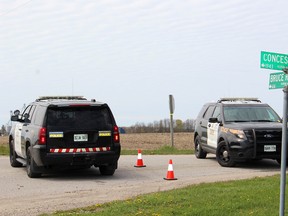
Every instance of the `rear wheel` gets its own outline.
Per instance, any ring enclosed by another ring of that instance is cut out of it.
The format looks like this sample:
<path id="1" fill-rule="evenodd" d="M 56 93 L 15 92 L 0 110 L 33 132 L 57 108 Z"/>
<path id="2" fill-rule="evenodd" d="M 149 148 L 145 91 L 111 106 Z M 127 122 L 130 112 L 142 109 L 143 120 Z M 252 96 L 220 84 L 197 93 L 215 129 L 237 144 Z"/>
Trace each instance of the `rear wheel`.
<path id="1" fill-rule="evenodd" d="M 225 142 L 226 141 L 221 141 L 218 145 L 216 153 L 216 158 L 219 164 L 224 167 L 231 167 L 235 166 L 236 163 L 231 156 L 230 150 L 229 149 Z"/>
<path id="2" fill-rule="evenodd" d="M 16 160 L 17 156 L 16 152 L 14 150 L 14 141 L 12 138 L 9 142 L 10 159 L 10 165 L 13 167 L 22 167 L 22 164 Z"/>
<path id="3" fill-rule="evenodd" d="M 196 158 L 202 159 L 206 158 L 207 154 L 207 152 L 205 152 L 202 148 L 200 144 L 200 137 L 198 136 L 197 135 L 194 142 L 195 148 L 195 154 Z"/>
<path id="4" fill-rule="evenodd" d="M 27 163 L 26 167 L 27 171 L 27 175 L 31 178 L 37 178 L 41 176 L 41 173 L 36 172 L 37 166 L 35 163 L 31 154 L 31 146 L 29 146 L 27 150 Z"/>
<path id="5" fill-rule="evenodd" d="M 99 167 L 99 168 L 101 175 L 112 175 L 114 174 L 116 169 L 116 165 L 114 164 L 110 164 L 112 165 L 103 165 Z"/>

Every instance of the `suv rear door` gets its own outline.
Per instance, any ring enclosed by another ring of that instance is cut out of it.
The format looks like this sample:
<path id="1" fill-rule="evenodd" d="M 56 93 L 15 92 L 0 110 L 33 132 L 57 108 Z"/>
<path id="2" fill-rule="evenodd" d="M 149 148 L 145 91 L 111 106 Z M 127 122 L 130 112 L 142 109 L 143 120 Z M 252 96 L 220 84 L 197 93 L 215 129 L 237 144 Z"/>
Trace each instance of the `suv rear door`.
<path id="1" fill-rule="evenodd" d="M 113 145 L 113 127 L 115 122 L 108 105 L 105 104 L 101 105 L 83 105 L 61 106 L 57 106 L 53 105 L 48 107 L 47 112 L 46 126 L 47 130 L 47 151 L 50 152 L 56 151 L 75 152 L 82 152 L 82 149 L 112 147 Z"/>

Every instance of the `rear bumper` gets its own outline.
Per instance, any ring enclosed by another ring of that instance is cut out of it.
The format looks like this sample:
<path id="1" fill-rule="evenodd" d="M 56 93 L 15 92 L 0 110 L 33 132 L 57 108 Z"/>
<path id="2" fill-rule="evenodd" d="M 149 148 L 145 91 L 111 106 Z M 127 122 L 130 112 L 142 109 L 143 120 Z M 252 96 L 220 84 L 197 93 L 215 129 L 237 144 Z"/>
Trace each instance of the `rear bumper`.
<path id="1" fill-rule="evenodd" d="M 116 162 L 119 160 L 121 148 L 119 143 L 116 143 L 115 146 L 108 151 L 102 152 L 103 151 L 97 152 L 86 152 L 64 153 L 47 153 L 46 146 L 37 145 L 33 146 L 32 154 L 35 162 L 37 166 L 70 166 L 93 165 L 98 166 L 112 164 L 118 163 Z"/>

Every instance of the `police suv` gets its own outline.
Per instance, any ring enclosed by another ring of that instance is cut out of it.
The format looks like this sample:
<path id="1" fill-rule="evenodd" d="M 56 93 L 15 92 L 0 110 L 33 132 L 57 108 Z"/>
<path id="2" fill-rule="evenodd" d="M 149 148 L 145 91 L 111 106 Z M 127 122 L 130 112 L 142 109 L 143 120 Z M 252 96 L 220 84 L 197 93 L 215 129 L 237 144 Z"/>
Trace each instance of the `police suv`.
<path id="1" fill-rule="evenodd" d="M 266 158 L 271 159 L 275 159 L 279 164 L 281 161 L 281 151 L 282 125 L 280 117 L 277 114 L 268 104 L 262 103 L 258 98 L 223 98 L 217 101 L 219 102 L 205 104 L 201 110 L 196 120 L 194 137 L 195 149 L 195 156 L 198 158 L 206 158 L 207 153 L 216 154 L 216 159 L 221 166 L 228 167 L 234 166 L 236 163 L 253 159 L 262 159 Z"/>
<path id="2" fill-rule="evenodd" d="M 81 167 L 85 168 L 93 166 L 98 167 L 102 175 L 113 175 L 117 166 L 120 155 L 120 138 L 118 128 L 112 113 L 109 107 L 106 103 L 96 102 L 94 99 L 90 101 L 80 96 L 59 97 L 41 97 L 27 106 L 21 114 L 19 110 L 15 111 L 13 116 L 11 116 L 12 126 L 9 137 L 10 157 L 10 163 L 12 167 L 26 166 L 28 176 L 32 178 L 39 177 L 50 168 L 56 168 Z"/>

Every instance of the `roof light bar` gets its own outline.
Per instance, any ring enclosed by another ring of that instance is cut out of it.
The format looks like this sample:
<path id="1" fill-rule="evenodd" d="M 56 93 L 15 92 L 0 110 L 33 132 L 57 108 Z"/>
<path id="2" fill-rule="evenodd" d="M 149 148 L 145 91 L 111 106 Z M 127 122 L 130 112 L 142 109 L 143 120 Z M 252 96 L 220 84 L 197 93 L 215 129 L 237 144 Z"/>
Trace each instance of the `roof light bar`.
<path id="1" fill-rule="evenodd" d="M 82 96 L 41 96 L 37 99 L 36 100 L 36 101 L 53 100 L 88 100 Z"/>
<path id="2" fill-rule="evenodd" d="M 220 103 L 221 102 L 223 102 L 232 101 L 230 102 L 234 101 L 251 101 L 256 102 L 260 102 L 262 101 L 257 98 L 246 98 L 232 97 L 230 98 L 219 98 L 221 99 L 217 101 Z"/>

